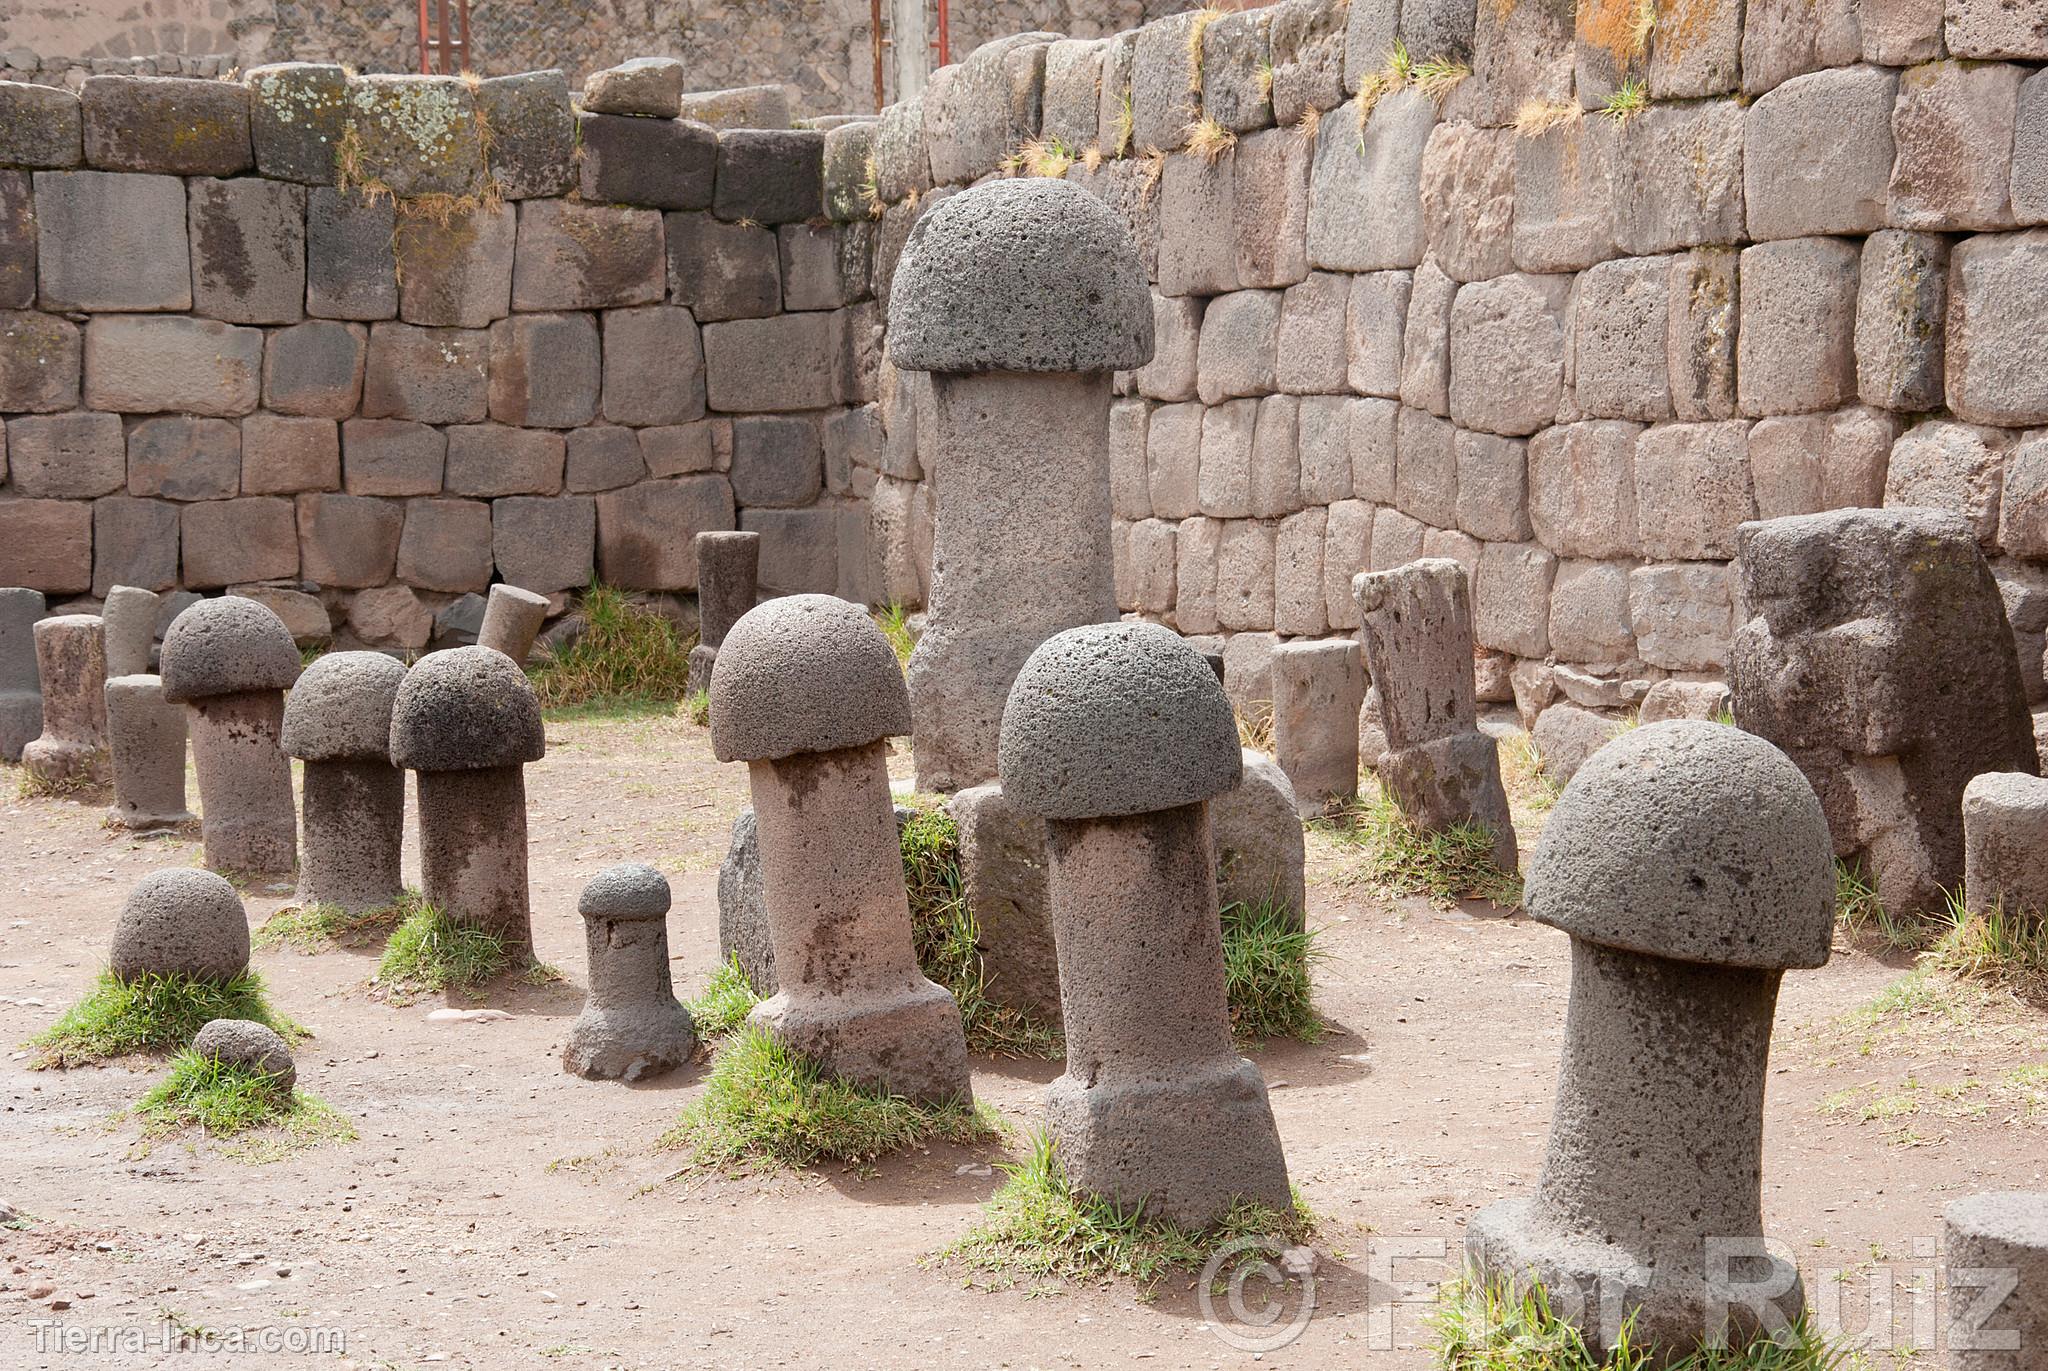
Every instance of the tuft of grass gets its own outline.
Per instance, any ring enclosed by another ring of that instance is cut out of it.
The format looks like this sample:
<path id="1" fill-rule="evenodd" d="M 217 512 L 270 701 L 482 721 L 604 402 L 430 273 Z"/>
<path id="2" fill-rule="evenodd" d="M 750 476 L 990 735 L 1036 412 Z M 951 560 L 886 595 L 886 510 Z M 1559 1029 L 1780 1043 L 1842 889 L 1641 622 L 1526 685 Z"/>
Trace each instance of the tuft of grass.
<path id="1" fill-rule="evenodd" d="M 196 1126 L 209 1137 L 234 1138 L 253 1133 L 229 1151 L 230 1155 L 252 1162 L 270 1162 L 324 1142 L 353 1140 L 357 1135 L 348 1120 L 309 1092 L 283 1087 L 279 1079 L 254 1068 L 204 1057 L 188 1049 L 173 1059 L 168 1075 L 141 1098 L 132 1112 L 142 1123 L 145 1144 Z"/>
<path id="2" fill-rule="evenodd" d="M 1235 710 L 1240 747 L 1271 754 L 1275 746 L 1274 736 L 1275 728 L 1272 705 L 1268 702 L 1254 702 L 1248 710 Z"/>
<path id="3" fill-rule="evenodd" d="M 1503 783 L 1512 797 L 1533 813 L 1544 813 L 1550 810 L 1561 796 L 1563 787 L 1549 773 L 1531 735 L 1519 730 L 1498 744 Z"/>
<path id="4" fill-rule="evenodd" d="M 1617 125 L 1623 125 L 1649 108 L 1650 100 L 1647 85 L 1639 78 L 1631 77 L 1625 81 L 1609 95 L 1603 107 L 1603 115 Z"/>
<path id="5" fill-rule="evenodd" d="M 1957 894 L 1950 894 L 1945 917 L 1947 930 L 1935 945 L 1929 959 L 1935 968 L 1963 979 L 2010 990 L 2023 999 L 2039 1004 L 2048 998 L 2048 927 L 2040 917 L 2024 913 L 2007 913 L 2001 900 L 1982 912 L 1972 912 Z"/>
<path id="6" fill-rule="evenodd" d="M 1767 1334 L 1742 1347 L 1700 1348 L 1665 1361 L 1637 1340 L 1631 1316 L 1604 1357 L 1587 1344 L 1581 1331 L 1555 1312 L 1542 1285 L 1520 1288 L 1469 1274 L 1444 1284 L 1426 1322 L 1432 1327 L 1434 1364 L 1444 1371 L 1648 1371 L 1660 1366 L 1667 1371 L 1858 1371 L 1869 1366 L 1863 1355 L 1845 1344 L 1831 1341 L 1804 1315 L 1777 1340 Z"/>
<path id="7" fill-rule="evenodd" d="M 909 611 L 899 604 L 893 603 L 874 612 L 874 620 L 889 642 L 900 664 L 906 668 L 918 641 L 909 626 Z"/>
<path id="8" fill-rule="evenodd" d="M 1298 147 L 1313 148 L 1319 136 L 1322 116 L 1322 111 L 1310 105 L 1303 113 L 1295 126 L 1295 138 Z"/>
<path id="9" fill-rule="evenodd" d="M 1129 156 L 1133 150 L 1134 138 L 1134 111 L 1133 94 L 1127 90 L 1120 96 L 1112 155 L 1118 158 Z"/>
<path id="10" fill-rule="evenodd" d="M 980 929 L 966 901 L 960 863 L 958 826 L 943 807 L 920 808 L 901 829 L 901 854 L 913 925 L 913 942 L 919 966 L 926 976 L 949 991 L 960 1006 L 969 1049 L 980 1053 L 1049 1059 L 1059 1056 L 1061 1035 L 1026 1012 L 991 1001 L 987 993 L 988 975 L 980 947 Z"/>
<path id="11" fill-rule="evenodd" d="M 1036 1134 L 1020 1162 L 1000 1166 L 1006 1180 L 986 1204 L 974 1228 L 939 1254 L 938 1261 L 958 1260 L 978 1271 L 1024 1277 L 1093 1281 L 1127 1278 L 1137 1283 L 1139 1299 L 1148 1301 L 1161 1280 L 1177 1272 L 1199 1271 L 1219 1248 L 1245 1237 L 1277 1237 L 1296 1246 L 1314 1235 L 1315 1219 L 1298 1197 L 1287 1214 L 1250 1201 L 1240 1201 L 1225 1217 L 1206 1229 L 1193 1230 L 1071 1190 L 1051 1136 Z"/>
<path id="12" fill-rule="evenodd" d="M 691 639 L 679 633 L 672 622 L 622 590 L 596 583 L 586 589 L 579 606 L 587 627 L 580 638 L 560 652 L 547 653 L 533 673 L 533 683 L 544 711 L 558 711 L 571 706 L 659 703 L 671 707 L 686 693 Z"/>
<path id="13" fill-rule="evenodd" d="M 870 152 L 863 163 L 863 176 L 858 189 L 860 199 L 870 219 L 880 219 L 885 211 L 885 206 L 879 191 L 879 179 L 878 162 L 876 156 Z"/>
<path id="14" fill-rule="evenodd" d="M 1204 92 L 1204 40 L 1208 27 L 1218 20 L 1227 16 L 1228 11 L 1211 4 L 1196 12 L 1191 22 L 1188 40 L 1188 53 L 1190 69 L 1189 92 L 1198 97 Z"/>
<path id="15" fill-rule="evenodd" d="M 703 994 L 686 1004 L 701 1037 L 731 1033 L 745 1023 L 748 1015 L 762 998 L 755 992 L 735 955 L 713 970 Z"/>
<path id="16" fill-rule="evenodd" d="M 708 689 L 700 689 L 686 695 L 684 701 L 684 712 L 691 723 L 698 728 L 707 728 L 710 721 L 710 698 Z"/>
<path id="17" fill-rule="evenodd" d="M 1016 160 L 1023 174 L 1030 177 L 1046 179 L 1061 179 L 1077 160 L 1077 154 L 1062 140 L 1055 137 L 1031 139 L 1022 144 L 1016 155 Z"/>
<path id="18" fill-rule="evenodd" d="M 1461 824 L 1440 832 L 1423 831 L 1411 822 L 1383 787 L 1374 786 L 1338 814 L 1311 822 L 1318 830 L 1360 849 L 1366 858 L 1361 877 L 1386 895 L 1422 895 L 1444 908 L 1463 898 L 1479 898 L 1510 910 L 1522 903 L 1521 879 L 1500 870 L 1492 860 L 1493 834 L 1480 824 Z"/>
<path id="19" fill-rule="evenodd" d="M 1082 166 L 1091 174 L 1097 172 L 1105 159 L 1105 154 L 1099 142 L 1091 145 L 1081 153 L 1079 160 Z"/>
<path id="20" fill-rule="evenodd" d="M 1935 924 L 1919 916 L 1896 914 L 1885 906 L 1873 880 L 1860 865 L 1837 859 L 1835 863 L 1837 924 L 1848 933 L 1873 935 L 1890 951 L 1916 952 L 1925 949 L 1937 936 Z"/>
<path id="21" fill-rule="evenodd" d="M 427 994 L 453 990 L 474 997 L 486 984 L 511 968 L 511 955 L 502 937 L 485 929 L 457 922 L 442 910 L 414 896 L 401 904 L 404 916 L 387 941 L 374 978 L 397 1005 L 404 1006 Z M 537 985 L 560 979 L 558 971 L 537 962 L 529 962 L 519 970 L 523 983 Z"/>
<path id="22" fill-rule="evenodd" d="M 1237 144 L 1237 136 L 1213 118 L 1204 117 L 1189 126 L 1185 136 L 1187 152 L 1212 165 Z"/>
<path id="23" fill-rule="evenodd" d="M 286 947 L 305 953 L 314 953 L 340 946 L 362 946 L 397 924 L 404 901 L 379 909 L 352 914 L 338 906 L 318 903 L 282 907 L 254 932 L 251 945 L 259 949 Z"/>
<path id="24" fill-rule="evenodd" d="M 1321 1040 L 1325 1026 L 1312 1005 L 1311 968 L 1325 957 L 1314 930 L 1294 927 L 1287 908 L 1276 900 L 1266 900 L 1255 904 L 1231 903 L 1220 911 L 1230 1019 L 1233 1035 L 1240 1043 L 1251 1045 L 1282 1036 L 1312 1043 Z"/>
<path id="25" fill-rule="evenodd" d="M 309 1036 L 304 1028 L 270 1008 L 260 975 L 245 973 L 221 984 L 178 975 L 145 977 L 126 983 L 104 970 L 87 996 L 64 1012 L 53 1026 L 22 1044 L 31 1050 L 31 1070 L 82 1066 L 134 1053 L 161 1053 L 186 1047 L 206 1023 L 219 1018 L 243 1019 L 265 1024 L 288 1039 Z"/>
<path id="26" fill-rule="evenodd" d="M 1255 82 L 1261 101 L 1270 102 L 1272 98 L 1275 79 L 1275 67 L 1269 59 L 1261 59 L 1255 67 Z"/>
<path id="27" fill-rule="evenodd" d="M 74 799 L 86 802 L 109 793 L 111 788 L 105 761 L 105 753 L 101 753 L 97 766 L 90 764 L 54 777 L 43 777 L 24 766 L 19 768 L 17 793 L 21 799 Z"/>
<path id="28" fill-rule="evenodd" d="M 1517 135 L 1524 138 L 1537 137 L 1558 128 L 1576 125 L 1583 117 L 1583 108 L 1576 100 L 1544 101 L 1531 99 L 1518 108 L 1513 127 Z"/>
<path id="29" fill-rule="evenodd" d="M 765 1030 L 746 1026 L 720 1046 L 705 1088 L 657 1143 L 658 1148 L 685 1152 L 689 1168 L 761 1168 L 806 1167 L 822 1162 L 864 1163 L 906 1148 L 940 1142 L 970 1145 L 992 1139 L 999 1131 L 997 1118 L 987 1107 L 958 1102 L 927 1104 L 860 1088 L 825 1077 L 815 1064 L 776 1042 Z"/>
<path id="30" fill-rule="evenodd" d="M 1449 93 L 1472 74 L 1469 65 L 1441 58 L 1432 58 L 1415 65 L 1412 71 L 1410 81 L 1417 90 L 1440 106 Z"/>

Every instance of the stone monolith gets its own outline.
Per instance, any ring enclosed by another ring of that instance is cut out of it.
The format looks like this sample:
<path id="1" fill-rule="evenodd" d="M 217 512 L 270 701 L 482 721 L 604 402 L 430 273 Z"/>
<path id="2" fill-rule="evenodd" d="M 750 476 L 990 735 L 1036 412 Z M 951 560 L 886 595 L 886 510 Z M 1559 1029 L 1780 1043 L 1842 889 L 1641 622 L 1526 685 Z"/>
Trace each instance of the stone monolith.
<path id="1" fill-rule="evenodd" d="M 626 863 L 606 869 L 584 887 L 577 907 L 585 922 L 589 987 L 585 1008 L 573 1026 L 562 1054 L 563 1069 L 584 1078 L 633 1081 L 667 1072 L 689 1061 L 697 1040 L 692 1015 L 674 996 L 670 972 L 666 919 L 672 900 L 669 885 L 658 871 L 642 863 Z"/>
<path id="2" fill-rule="evenodd" d="M 2008 915 L 2036 919 L 2048 916 L 2048 779 L 2024 773 L 1994 772 L 1972 777 L 1963 792 L 1962 811 L 1965 845 L 1964 904 L 1972 913 L 1984 914 L 1998 909 Z"/>
<path id="3" fill-rule="evenodd" d="M 348 651 L 325 654 L 305 670 L 286 701 L 281 745 L 286 755 L 303 761 L 303 841 L 298 898 L 301 904 L 333 906 L 355 915 L 391 907 L 402 895 L 401 866 L 405 791 L 403 771 L 392 764 L 390 754 L 392 709 L 407 669 L 394 658 L 380 652 Z"/>
<path id="4" fill-rule="evenodd" d="M 107 593 L 102 610 L 108 674 L 110 678 L 149 674 L 152 670 L 152 658 L 161 599 L 155 592 L 135 587 L 116 585 Z"/>
<path id="5" fill-rule="evenodd" d="M 692 693 L 708 690 L 718 650 L 734 623 L 755 606 L 759 591 L 759 559 L 761 534 L 747 531 L 705 531 L 693 536 L 698 582 L 699 642 L 690 655 L 687 687 Z"/>
<path id="6" fill-rule="evenodd" d="M 29 588 L 0 588 L 0 761 L 19 762 L 26 745 L 40 734 L 42 727 L 42 703 L 33 627 L 47 612 L 43 593 Z"/>
<path id="7" fill-rule="evenodd" d="M 1299 816 L 1313 818 L 1356 797 L 1359 773 L 1359 720 L 1367 685 L 1359 644 L 1348 640 L 1304 640 L 1279 644 L 1272 658 L 1275 758 L 1294 789 Z"/>
<path id="8" fill-rule="evenodd" d="M 1998 1192 L 1972 1195 L 1952 1202 L 1944 1213 L 1944 1254 L 1949 1317 L 1943 1341 L 1951 1371 L 2038 1371 L 2048 1350 L 2048 1193 Z"/>
<path id="9" fill-rule="evenodd" d="M 58 790 L 103 784 L 110 774 L 105 696 L 106 668 L 102 619 L 97 616 L 77 614 L 48 617 L 35 623 L 33 633 L 41 691 L 42 732 L 22 750 L 23 767 L 45 785 Z"/>
<path id="10" fill-rule="evenodd" d="M 524 664 L 545 621 L 549 605 L 548 597 L 505 583 L 498 583 L 490 587 L 483 620 L 478 634 L 477 645 L 499 651 L 517 663 Z"/>
<path id="11" fill-rule="evenodd" d="M 188 731 L 187 707 L 165 700 L 160 677 L 152 674 L 110 676 L 104 689 L 114 796 L 108 818 L 116 826 L 137 830 L 161 828 L 191 821 L 194 817 L 187 808 L 186 766 Z"/>

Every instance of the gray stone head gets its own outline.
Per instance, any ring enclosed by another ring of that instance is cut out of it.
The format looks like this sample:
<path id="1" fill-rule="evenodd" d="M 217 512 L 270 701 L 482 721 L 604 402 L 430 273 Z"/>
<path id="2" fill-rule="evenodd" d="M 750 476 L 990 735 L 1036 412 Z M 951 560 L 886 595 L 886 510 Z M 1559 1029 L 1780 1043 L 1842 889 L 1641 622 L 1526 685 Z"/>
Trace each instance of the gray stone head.
<path id="1" fill-rule="evenodd" d="M 251 948 L 246 912 L 232 884 L 216 873 L 191 867 L 152 872 L 133 887 L 117 919 L 109 964 L 115 977 L 129 983 L 145 975 L 179 975 L 220 983 L 245 971 Z"/>
<path id="2" fill-rule="evenodd" d="M 888 325 L 888 357 L 900 369 L 938 372 L 1004 371 L 1078 373 L 1134 369 L 1150 361 L 1154 350 L 1153 310 L 1145 270 L 1123 221 L 1096 197 L 1068 181 L 1027 178 L 990 181 L 950 196 L 919 219 L 909 235 L 894 277 Z"/>
<path id="3" fill-rule="evenodd" d="M 394 695 L 388 755 L 395 766 L 416 771 L 456 771 L 493 769 L 538 761 L 545 753 L 544 727 L 538 700 L 523 669 L 502 653 L 489 648 L 472 646 L 431 653 L 410 669 Z"/>
<path id="4" fill-rule="evenodd" d="M 1757 969 L 1817 968 L 1829 959 L 1835 892 L 1831 837 L 1814 791 L 1791 760 L 1766 740 L 1731 727 L 1695 721 L 1668 721 L 1630 730 L 1599 749 L 1577 772 L 1557 803 L 1527 875 L 1526 902 L 1531 916 L 1589 942 L 1674 960 Z"/>
<path id="5" fill-rule="evenodd" d="M 740 616 L 720 646 L 710 688 L 710 723 L 714 753 L 719 761 L 774 761 L 799 754 L 836 751 L 911 732 L 909 693 L 893 649 L 865 610 L 829 595 L 808 594 L 773 599 Z"/>
<path id="6" fill-rule="evenodd" d="M 614 920 L 662 918 L 671 906 L 671 891 L 667 880 L 654 868 L 643 863 L 624 863 L 607 868 L 585 885 L 580 896 L 578 910 L 582 916 Z"/>
<path id="7" fill-rule="evenodd" d="M 174 703 L 219 696 L 291 688 L 301 672 L 301 656 L 289 630 L 277 614 L 262 604 L 235 595 L 199 600 L 178 615 L 165 635 L 159 659 L 165 698 Z"/>
<path id="8" fill-rule="evenodd" d="M 1206 658 L 1172 630 L 1146 623 L 1109 623 L 1070 629 L 1043 642 L 1022 667 L 1009 693 L 1001 724 L 998 766 L 1005 797 L 1025 811 L 1047 818 L 1074 820 L 1134 815 L 1205 801 L 1238 785 L 1243 767 L 1239 737 L 1230 703 Z"/>
<path id="9" fill-rule="evenodd" d="M 281 746 L 286 755 L 309 761 L 388 759 L 393 705 L 407 669 L 395 659 L 381 652 L 347 651 L 327 654 L 306 668 L 288 697 L 283 722 Z"/>

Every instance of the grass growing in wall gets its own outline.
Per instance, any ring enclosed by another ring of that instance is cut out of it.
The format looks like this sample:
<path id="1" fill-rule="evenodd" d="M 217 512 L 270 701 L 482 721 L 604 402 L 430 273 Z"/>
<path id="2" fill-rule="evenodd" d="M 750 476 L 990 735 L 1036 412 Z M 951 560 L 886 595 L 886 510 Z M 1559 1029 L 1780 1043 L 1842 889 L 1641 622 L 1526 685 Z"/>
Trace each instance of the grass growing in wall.
<path id="1" fill-rule="evenodd" d="M 1133 152 L 1134 138 L 1134 98 L 1132 92 L 1125 90 L 1119 100 L 1112 156 L 1119 158 L 1128 156 Z"/>
<path id="2" fill-rule="evenodd" d="M 1324 958 L 1314 930 L 1297 928 L 1283 903 L 1270 900 L 1253 904 L 1231 903 L 1220 910 L 1229 1013 L 1233 1037 L 1246 1046 L 1281 1037 L 1316 1043 L 1323 1036 L 1324 1023 L 1312 1004 L 1311 969 Z"/>
<path id="3" fill-rule="evenodd" d="M 583 634 L 560 652 L 548 652 L 531 676 L 543 710 L 557 713 L 573 707 L 600 710 L 656 706 L 671 710 L 687 691 L 689 655 L 695 641 L 679 632 L 670 620 L 618 588 L 594 583 L 583 595 L 579 608 L 586 625 Z"/>
<path id="4" fill-rule="evenodd" d="M 714 969 L 702 994 L 686 1003 L 700 1037 L 710 1037 L 733 1032 L 745 1023 L 748 1015 L 761 999 L 753 988 L 735 955 Z"/>
<path id="5" fill-rule="evenodd" d="M 1244 1200 L 1213 1226 L 1194 1230 L 1072 1191 L 1051 1137 L 1035 1134 L 1021 1162 L 1001 1166 L 1006 1181 L 984 1206 L 978 1221 L 969 1232 L 938 1255 L 940 1261 L 958 1261 L 980 1272 L 1011 1278 L 1092 1281 L 1130 1279 L 1137 1285 L 1139 1298 L 1147 1301 L 1162 1280 L 1173 1274 L 1200 1271 L 1219 1248 L 1244 1237 L 1279 1238 L 1291 1245 L 1304 1244 L 1314 1233 L 1315 1219 L 1297 1197 L 1289 1213 Z"/>
<path id="6" fill-rule="evenodd" d="M 1204 43 L 1207 29 L 1218 20 L 1227 17 L 1228 11 L 1212 5 L 1197 11 L 1192 18 L 1188 38 L 1188 56 L 1190 72 L 1189 92 L 1198 99 L 1204 91 Z"/>
<path id="7" fill-rule="evenodd" d="M 1617 125 L 1625 124 L 1649 108 L 1651 102 L 1646 84 L 1639 78 L 1631 77 L 1609 95 L 1603 107 L 1603 115 Z"/>
<path id="8" fill-rule="evenodd" d="M 860 1088 L 825 1077 L 813 1063 L 781 1045 L 760 1028 L 743 1027 L 719 1047 L 704 1089 L 656 1144 L 662 1149 L 684 1152 L 691 1168 L 780 1169 L 830 1162 L 865 1163 L 906 1148 L 940 1142 L 970 1145 L 991 1139 L 1000 1132 L 996 1116 L 985 1107 L 961 1102 L 930 1104 Z"/>
<path id="9" fill-rule="evenodd" d="M 26 1041 L 31 1069 L 72 1068 L 136 1053 L 162 1053 L 186 1047 L 208 1021 L 224 1018 L 249 1020 L 266 1025 L 288 1039 L 307 1037 L 305 1029 L 271 1009 L 260 976 L 248 972 L 224 982 L 203 981 L 180 975 L 146 976 L 127 983 L 104 970 L 88 995 L 67 1010 L 50 1028 Z"/>
<path id="10" fill-rule="evenodd" d="M 400 905 L 404 917 L 388 938 L 374 980 L 396 1006 L 408 1005 L 425 995 L 453 990 L 474 997 L 489 983 L 514 968 L 512 953 L 501 936 L 483 928 L 461 923 L 417 896 L 411 895 Z M 559 971 L 530 959 L 516 970 L 521 983 L 540 986 L 561 979 Z"/>
<path id="11" fill-rule="evenodd" d="M 1062 179 L 1078 159 L 1078 155 L 1060 138 L 1033 138 L 1023 143 L 1009 161 L 1014 171 L 1020 171 L 1025 176 L 1044 179 Z"/>
<path id="12" fill-rule="evenodd" d="M 1471 74 L 1470 66 L 1440 56 L 1421 60 L 1415 59 L 1403 43 L 1396 41 L 1389 50 L 1381 68 L 1364 76 L 1353 103 L 1361 138 L 1379 101 L 1401 90 L 1413 87 L 1440 105 L 1450 92 Z"/>
<path id="13" fill-rule="evenodd" d="M 1237 135 L 1212 118 L 1205 117 L 1190 125 L 1186 133 L 1186 146 L 1189 153 L 1212 165 L 1237 145 Z"/>
<path id="14" fill-rule="evenodd" d="M 237 1139 L 227 1154 L 248 1162 L 271 1162 L 321 1143 L 352 1140 L 358 1135 L 347 1119 L 311 1093 L 283 1086 L 278 1079 L 254 1067 L 206 1058 L 188 1049 L 173 1059 L 168 1075 L 141 1098 L 132 1112 L 143 1124 L 143 1141 L 148 1144 L 194 1128 L 215 1139 Z"/>
<path id="15" fill-rule="evenodd" d="M 1339 814 L 1311 822 L 1316 829 L 1357 849 L 1365 858 L 1359 876 L 1385 896 L 1423 895 L 1439 906 L 1448 906 L 1463 898 L 1480 898 L 1508 910 L 1519 906 L 1523 895 L 1521 879 L 1500 870 L 1492 859 L 1493 835 L 1484 825 L 1465 823 L 1440 832 L 1425 831 L 1413 824 L 1383 788 L 1374 785 Z"/>
<path id="16" fill-rule="evenodd" d="M 352 913 L 338 906 L 318 903 L 282 907 L 252 934 L 252 946 L 261 949 L 286 947 L 305 953 L 316 953 L 338 947 L 363 947 L 388 933 L 399 921 L 406 904 L 404 899 L 381 909 Z M 407 892 L 408 899 L 417 900 L 416 892 Z"/>
<path id="17" fill-rule="evenodd" d="M 906 668 L 918 641 L 909 624 L 909 611 L 899 604 L 893 604 L 874 612 L 874 620 L 889 642 L 901 666 Z"/>
<path id="18" fill-rule="evenodd" d="M 1584 109 L 1576 100 L 1551 101 L 1531 100 L 1523 104 L 1517 111 L 1513 127 L 1518 137 L 1538 137 L 1555 129 L 1577 125 L 1583 119 Z"/>

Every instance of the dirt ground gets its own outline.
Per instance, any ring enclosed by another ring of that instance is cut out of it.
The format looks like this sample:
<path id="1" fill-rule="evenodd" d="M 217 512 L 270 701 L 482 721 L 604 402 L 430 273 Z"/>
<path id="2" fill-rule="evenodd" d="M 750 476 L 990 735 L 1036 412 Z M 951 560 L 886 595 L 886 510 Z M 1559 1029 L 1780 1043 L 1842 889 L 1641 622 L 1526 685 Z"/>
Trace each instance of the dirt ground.
<path id="1" fill-rule="evenodd" d="M 31 1072 L 17 1044 L 49 1023 L 96 975 L 124 892 L 148 870 L 197 862 L 195 842 L 135 839 L 103 827 L 98 807 L 16 796 L 17 771 L 0 767 L 0 1085 L 0 1199 L 35 1220 L 0 1236 L 0 1366 L 29 1367 L 188 1365 L 418 1367 L 1236 1366 L 1255 1359 L 1206 1322 L 1190 1280 L 1165 1284 L 1144 1301 L 1131 1288 L 994 1283 L 929 1258 L 966 1230 L 1035 1116 L 1053 1064 L 979 1061 L 974 1086 L 1014 1127 L 1004 1146 L 938 1149 L 873 1167 L 749 1179 L 673 1177 L 678 1160 L 652 1146 L 702 1080 L 704 1067 L 633 1087 L 565 1076 L 556 1055 L 580 1004 L 584 959 L 577 889 L 606 864 L 645 859 L 674 881 L 671 945 L 678 991 L 694 995 L 716 960 L 716 868 L 746 788 L 743 768 L 715 765 L 703 732 L 678 719 L 550 724 L 548 758 L 528 770 L 537 950 L 567 981 L 497 995 L 509 1021 L 432 1024 L 436 1000 L 396 1009 L 367 993 L 374 952 L 258 952 L 275 1004 L 316 1033 L 300 1051 L 300 1082 L 353 1120 L 361 1138 L 253 1166 L 200 1141 L 138 1146 L 139 1128 L 118 1116 L 160 1072 L 148 1060 L 67 1072 Z M 1258 1052 L 1297 1186 L 1321 1217 L 1312 1317 L 1296 1342 L 1262 1357 L 1276 1365 L 1426 1367 L 1425 1303 L 1477 1208 L 1533 1186 L 1547 1129 L 1567 986 L 1566 939 L 1530 921 L 1377 900 L 1346 879 L 1347 857 L 1312 837 L 1311 922 L 1322 930 L 1318 1001 L 1333 1030 L 1318 1045 L 1278 1044 Z M 1828 968 L 1786 979 L 1770 1081 L 1765 1166 L 1766 1228 L 1793 1248 L 1825 1313 L 1830 1269 L 1847 1279 L 1844 1328 L 1862 1330 L 1866 1290 L 1897 1288 L 1883 1349 L 1932 1346 L 1934 1245 L 1944 1204 L 1972 1190 L 2043 1188 L 2048 1053 L 2040 1014 L 2006 998 L 1908 976 L 1908 962 L 1842 946 Z M 201 1350 L 167 1356 L 165 1329 L 186 1329 Z M 276 891 L 248 898 L 253 923 L 288 901 Z M 1872 1363 L 1934 1365 L 1933 1356 L 1885 1350 Z M 1246 1331 L 1218 1301 L 1218 1323 Z"/>

